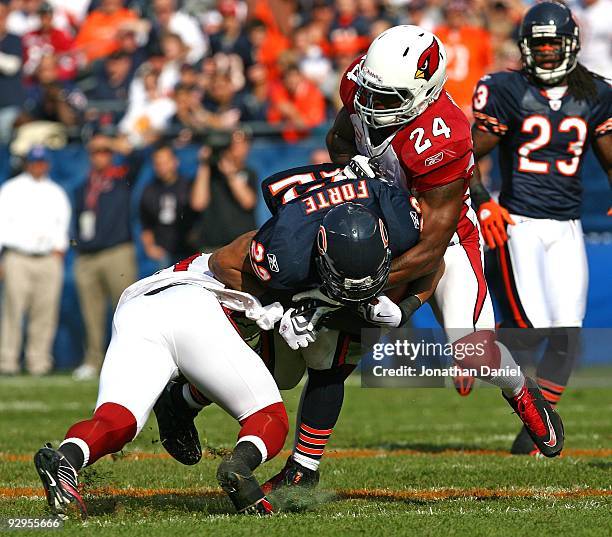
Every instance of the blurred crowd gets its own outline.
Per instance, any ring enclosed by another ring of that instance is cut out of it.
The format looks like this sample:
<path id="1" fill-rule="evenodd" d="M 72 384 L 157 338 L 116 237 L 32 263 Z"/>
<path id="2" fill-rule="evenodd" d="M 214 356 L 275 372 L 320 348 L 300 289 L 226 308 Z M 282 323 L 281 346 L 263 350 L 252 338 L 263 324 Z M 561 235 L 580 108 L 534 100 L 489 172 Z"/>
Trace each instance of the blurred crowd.
<path id="1" fill-rule="evenodd" d="M 256 134 L 280 134 L 288 141 L 298 140 L 333 116 L 339 105 L 337 89 L 343 70 L 358 55 L 364 52 L 373 38 L 388 27 L 402 23 L 418 24 L 437 33 L 446 45 L 449 57 L 448 90 L 467 113 L 474 82 L 487 71 L 518 67 L 517 26 L 527 5 L 520 0 L 51 0 L 1 0 L 0 5 L 0 140 L 6 142 L 16 135 L 15 151 L 19 153 L 31 138 L 50 138 L 56 143 L 102 129 L 114 130 L 136 147 L 148 146 L 163 133 L 172 132 L 179 143 L 188 143 L 211 129 L 232 129 L 240 123 L 252 123 Z M 584 0 L 573 6 L 584 28 L 583 57 L 591 67 L 605 75 L 611 75 L 611 26 L 606 22 L 611 0 Z M 36 129 L 22 127 L 43 121 Z"/>
<path id="2" fill-rule="evenodd" d="M 11 154 L 22 159 L 23 171 L 0 188 L 0 246 L 4 286 L 0 341 L 0 374 L 18 373 L 22 343 L 22 319 L 28 317 L 26 367 L 32 374 L 43 374 L 52 369 L 51 347 L 57 326 L 65 254 L 72 239 L 76 255 L 74 272 L 87 339 L 83 366 L 76 373 L 80 379 L 96 375 L 106 346 L 106 312 L 138 274 L 133 245 L 137 239 L 157 269 L 168 265 L 196 250 L 212 251 L 255 226 L 254 214 L 260 177 L 246 164 L 253 135 L 292 144 L 325 131 L 341 105 L 337 87 L 346 68 L 384 30 L 396 24 L 416 24 L 438 33 L 448 52 L 448 91 L 469 117 L 473 86 L 485 72 L 519 67 L 518 26 L 528 2 L 513 0 L 0 0 L 0 146 L 9 145 Z M 598 73 L 612 78 L 612 26 L 609 22 L 612 0 L 584 0 L 571 4 L 583 29 L 581 61 Z M 69 197 L 50 175 L 48 148 L 60 149 L 72 142 L 87 147 L 88 175 Z M 133 185 L 146 160 L 154 177 L 138 201 L 141 236 L 133 238 L 130 212 Z M 199 145 L 195 176 L 181 176 L 177 150 Z M 312 154 L 313 163 L 329 159 L 324 149 Z"/>

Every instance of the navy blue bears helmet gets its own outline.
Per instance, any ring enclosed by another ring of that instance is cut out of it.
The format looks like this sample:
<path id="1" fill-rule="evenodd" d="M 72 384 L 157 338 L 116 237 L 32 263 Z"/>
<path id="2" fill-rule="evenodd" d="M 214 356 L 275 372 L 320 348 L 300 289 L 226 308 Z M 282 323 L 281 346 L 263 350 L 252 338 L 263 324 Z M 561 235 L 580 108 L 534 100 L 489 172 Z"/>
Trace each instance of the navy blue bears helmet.
<path id="1" fill-rule="evenodd" d="M 321 279 L 323 291 L 331 298 L 348 305 L 355 305 L 369 300 L 377 295 L 383 288 L 389 275 L 392 257 L 385 222 L 364 206 L 349 202 L 338 205 L 326 214 L 319 229 L 317 240 L 317 254 L 315 259 L 317 270 Z"/>
<path id="2" fill-rule="evenodd" d="M 561 3 L 550 1 L 546 1 L 534 5 L 526 13 L 521 24 L 519 38 L 519 46 L 525 70 L 533 77 L 545 85 L 553 85 L 561 80 L 577 66 L 577 55 L 580 49 L 579 29 L 569 8 Z"/>

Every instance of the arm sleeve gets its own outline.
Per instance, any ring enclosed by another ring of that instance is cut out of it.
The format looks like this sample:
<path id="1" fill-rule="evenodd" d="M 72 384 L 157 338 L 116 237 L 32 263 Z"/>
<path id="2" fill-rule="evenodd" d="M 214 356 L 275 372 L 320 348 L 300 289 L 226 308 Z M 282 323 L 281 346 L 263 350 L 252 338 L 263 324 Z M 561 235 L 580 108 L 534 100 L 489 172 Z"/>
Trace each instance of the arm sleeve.
<path id="1" fill-rule="evenodd" d="M 511 119 L 508 106 L 510 102 L 511 96 L 508 92 L 502 91 L 494 78 L 489 75 L 485 75 L 477 84 L 473 95 L 472 104 L 473 114 L 477 128 L 483 131 L 499 136 L 503 136 L 507 133 L 509 124 Z"/>

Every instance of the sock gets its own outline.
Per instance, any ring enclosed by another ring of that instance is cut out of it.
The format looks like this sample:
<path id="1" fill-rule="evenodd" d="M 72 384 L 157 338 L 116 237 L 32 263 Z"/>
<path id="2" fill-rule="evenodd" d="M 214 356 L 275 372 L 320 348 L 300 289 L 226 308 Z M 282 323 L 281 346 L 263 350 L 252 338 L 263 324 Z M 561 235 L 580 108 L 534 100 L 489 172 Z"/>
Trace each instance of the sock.
<path id="1" fill-rule="evenodd" d="M 455 354 L 454 366 L 475 370 L 478 374 L 474 376 L 502 389 L 505 395 L 511 397 L 518 395 L 525 384 L 525 377 L 506 346 L 498 341 L 494 332 L 487 330 L 479 330 L 464 337 L 454 342 Z M 486 368 L 493 370 L 501 370 L 502 375 L 486 375 Z"/>
<path id="2" fill-rule="evenodd" d="M 317 470 L 324 452 L 327 443 L 332 433 L 339 416 L 342 407 L 344 395 L 344 381 L 355 368 L 351 365 L 344 365 L 327 370 L 320 370 L 308 369 L 308 381 L 303 393 L 298 420 L 297 434 L 292 457 L 297 462 L 303 466 L 312 470 Z"/>
<path id="3" fill-rule="evenodd" d="M 72 437 L 73 438 L 66 438 L 59 446 L 58 451 L 64 456 L 77 472 L 88 463 L 90 454 L 89 448 L 85 442 L 81 439 Z"/>
<path id="4" fill-rule="evenodd" d="M 92 419 L 80 422 L 72 426 L 66 434 L 65 440 L 58 449 L 77 470 L 86 465 L 90 465 L 105 455 L 118 452 L 135 437 L 137 429 L 136 417 L 126 408 L 114 403 L 104 403 L 95 412 Z M 81 450 L 81 456 L 77 453 Z M 82 455 L 83 461 L 79 460 Z"/>
<path id="5" fill-rule="evenodd" d="M 549 332 L 547 345 L 542 359 L 537 369 L 537 382 L 543 395 L 553 407 L 557 404 L 566 387 L 575 363 L 578 352 L 580 328 L 553 328 Z"/>
<path id="6" fill-rule="evenodd" d="M 239 433 L 237 445 L 243 442 L 248 442 L 256 446 L 261 455 L 261 462 L 271 459 L 279 453 L 283 446 L 289 429 L 288 419 L 284 405 L 281 401 L 268 406 L 260 410 L 240 421 L 242 427 Z"/>
<path id="7" fill-rule="evenodd" d="M 203 408 L 211 404 L 211 401 L 207 398 L 193 385 L 189 383 L 186 383 L 182 385 L 177 385 L 171 389 L 172 391 L 173 401 L 180 407 L 181 403 L 186 403 L 189 409 L 201 410 Z M 174 397 L 176 392 L 176 398 Z"/>
<path id="8" fill-rule="evenodd" d="M 232 458 L 239 458 L 245 462 L 251 471 L 255 470 L 263 461 L 260 449 L 253 443 L 247 440 L 237 442 L 232 454 Z"/>

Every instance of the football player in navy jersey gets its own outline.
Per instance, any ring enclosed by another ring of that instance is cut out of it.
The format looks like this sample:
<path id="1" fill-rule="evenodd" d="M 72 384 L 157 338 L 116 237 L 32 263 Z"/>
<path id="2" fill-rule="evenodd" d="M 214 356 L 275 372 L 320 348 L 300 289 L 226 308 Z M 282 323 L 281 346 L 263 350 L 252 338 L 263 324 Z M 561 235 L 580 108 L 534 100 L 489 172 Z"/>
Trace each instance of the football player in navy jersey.
<path id="1" fill-rule="evenodd" d="M 519 44 L 523 67 L 520 71 L 497 72 L 483 77 L 476 87 L 473 98 L 474 124 L 472 131 L 476 159 L 480 159 L 498 145 L 502 182 L 498 203 L 493 199 L 482 185 L 477 167 L 470 186 L 472 198 L 477 207 L 483 235 L 489 247 L 496 250 L 505 294 L 500 301 L 508 313 L 503 326 L 542 329 L 540 334 L 547 336 L 547 347 L 537 370 L 537 379 L 542 392 L 553 406 L 557 403 L 568 381 L 576 355 L 578 334 L 585 313 L 588 273 L 580 216 L 581 194 L 581 170 L 585 149 L 589 143 L 612 184 L 612 90 L 606 80 L 588 70 L 576 60 L 580 45 L 579 30 L 567 6 L 554 2 L 542 2 L 531 7 L 522 21 Z M 510 450 L 516 454 L 538 454 L 537 450 L 523 427 Z"/>
<path id="2" fill-rule="evenodd" d="M 361 357 L 358 335 L 364 324 L 388 327 L 399 327 L 434 291 L 444 266 L 436 274 L 415 280 L 393 298 L 409 297 L 398 306 L 381 293 L 390 275 L 391 260 L 417 244 L 421 225 L 417 202 L 403 190 L 376 174 L 366 156 L 355 156 L 344 170 L 332 164 L 295 168 L 267 178 L 262 185 L 265 201 L 273 216 L 257 231 L 247 233 L 211 256 L 209 265 L 213 274 L 229 288 L 254 293 L 264 302 L 280 300 L 286 308 L 278 330 L 259 345 L 262 359 L 269 363 L 280 390 L 294 388 L 307 366 L 309 378 L 302 397 L 293 452 L 282 470 L 262 486 L 264 493 L 286 485 L 315 486 L 319 478 L 318 466 L 341 410 L 344 392 L 343 383 Z M 553 457 L 562 451 L 564 436 L 561 419 L 541 395 L 534 381 L 526 378 L 520 375 L 499 375 L 483 379 L 502 389 L 504 396 L 523 422 L 528 424 L 531 434 L 546 456 Z M 188 385 L 176 385 L 164 393 L 155 408 L 162 444 L 173 457 L 185 464 L 195 464 L 201 455 L 193 419 L 198 409 L 210 403 Z M 476 332 L 472 341 L 487 345 L 483 360 L 495 368 L 517 369 L 511 355 L 496 352 L 495 338 L 483 338 Z M 316 322 L 324 314 L 334 318 L 325 320 L 325 331 Z M 483 365 L 476 356 L 475 368 Z M 185 412 L 186 402 L 192 410 Z"/>

